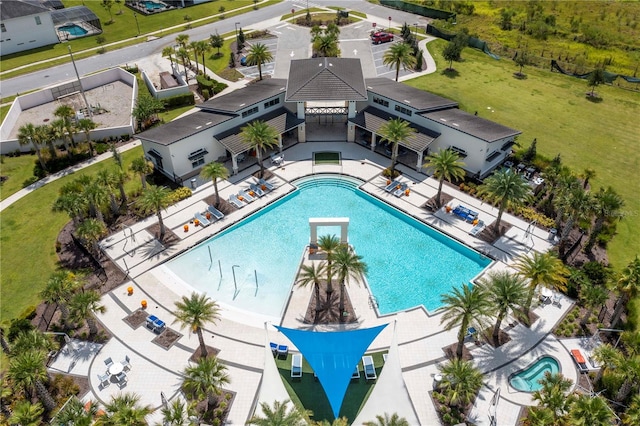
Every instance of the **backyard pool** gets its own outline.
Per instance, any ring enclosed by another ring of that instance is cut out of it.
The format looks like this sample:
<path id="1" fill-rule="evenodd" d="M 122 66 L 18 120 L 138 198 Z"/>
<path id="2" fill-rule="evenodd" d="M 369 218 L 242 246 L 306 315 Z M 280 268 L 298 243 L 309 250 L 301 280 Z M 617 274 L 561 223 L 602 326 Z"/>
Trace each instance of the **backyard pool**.
<path id="1" fill-rule="evenodd" d="M 429 311 L 434 311 L 441 306 L 440 295 L 449 292 L 452 287 L 467 283 L 491 263 L 490 259 L 434 230 L 358 189 L 360 182 L 334 177 L 315 178 L 295 182 L 299 189 L 165 264 L 170 272 L 197 290 L 207 293 L 217 301 L 257 313 L 278 317 L 282 314 L 305 247 L 309 242 L 309 217 L 349 217 L 349 241 L 368 266 L 368 284 L 379 305 L 380 313 L 387 314 L 422 305 Z M 339 227 L 319 227 L 317 235 L 340 234 Z"/>
<path id="2" fill-rule="evenodd" d="M 147 10 L 152 10 L 163 9 L 167 6 L 163 3 L 162 3 L 151 1 L 145 1 L 143 2 L 142 2 Z"/>
<path id="3" fill-rule="evenodd" d="M 65 24 L 65 25 L 58 27 L 58 30 L 62 32 L 68 33 L 69 35 L 76 36 L 81 36 L 85 35 L 89 32 L 76 24 Z"/>
<path id="4" fill-rule="evenodd" d="M 535 362 L 531 364 L 525 369 L 518 372 L 509 377 L 509 384 L 516 390 L 524 392 L 533 392 L 543 388 L 539 382 L 539 381 L 544 378 L 546 372 L 553 374 L 557 374 L 560 370 L 558 361 L 554 358 L 550 356 L 543 356 Z"/>

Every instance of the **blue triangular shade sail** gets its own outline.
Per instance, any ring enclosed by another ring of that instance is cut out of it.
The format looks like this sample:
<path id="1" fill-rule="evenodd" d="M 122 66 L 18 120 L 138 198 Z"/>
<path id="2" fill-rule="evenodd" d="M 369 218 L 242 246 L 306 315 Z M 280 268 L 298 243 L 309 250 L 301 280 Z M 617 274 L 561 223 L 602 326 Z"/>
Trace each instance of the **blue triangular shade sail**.
<path id="1" fill-rule="evenodd" d="M 334 417 L 338 417 L 342 403 L 354 369 L 365 352 L 376 337 L 389 324 L 385 324 L 380 326 L 350 331 L 324 332 L 307 331 L 287 328 L 276 326 L 300 351 L 316 374 L 325 392 L 333 411 Z"/>

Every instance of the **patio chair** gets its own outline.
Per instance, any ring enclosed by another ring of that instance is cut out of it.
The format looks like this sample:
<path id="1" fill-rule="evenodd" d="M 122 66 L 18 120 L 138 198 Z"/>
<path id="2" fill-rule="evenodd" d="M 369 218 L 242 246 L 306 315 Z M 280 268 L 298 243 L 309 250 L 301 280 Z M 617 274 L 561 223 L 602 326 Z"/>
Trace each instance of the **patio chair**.
<path id="1" fill-rule="evenodd" d="M 263 186 L 270 191 L 272 191 L 275 189 L 274 185 L 270 184 L 270 183 L 263 179 L 259 179 L 258 181 L 258 185 Z"/>
<path id="2" fill-rule="evenodd" d="M 385 187 L 385 191 L 388 192 L 392 192 L 392 190 L 396 189 L 396 188 L 400 183 L 399 181 L 393 180 L 390 184 Z"/>
<path id="3" fill-rule="evenodd" d="M 285 359 L 288 355 L 288 346 L 286 345 L 278 345 L 277 350 L 277 356 L 280 357 L 285 357 Z"/>
<path id="4" fill-rule="evenodd" d="M 236 194 L 231 194 L 229 197 L 229 202 L 234 206 L 237 208 L 241 208 L 244 207 L 245 204 L 238 198 Z"/>
<path id="5" fill-rule="evenodd" d="M 278 344 L 273 342 L 270 342 L 270 347 L 273 355 L 275 356 L 277 353 Z"/>
<path id="6" fill-rule="evenodd" d="M 401 196 L 405 195 L 405 191 L 408 189 L 408 185 L 404 183 L 403 183 L 399 185 L 400 187 L 399 189 L 396 185 L 396 190 L 392 193 L 397 197 L 403 197 Z"/>
<path id="7" fill-rule="evenodd" d="M 553 305 L 559 307 L 557 308 L 562 308 L 561 301 L 562 296 L 561 294 L 556 292 L 553 296 L 552 306 Z"/>
<path id="8" fill-rule="evenodd" d="M 254 183 L 251 183 L 249 186 L 250 190 L 254 192 L 258 197 L 261 197 L 265 195 L 265 192 L 259 187 Z"/>
<path id="9" fill-rule="evenodd" d="M 124 388 L 127 384 L 128 379 L 127 378 L 126 374 L 123 372 L 116 376 L 117 382 L 120 389 Z"/>
<path id="10" fill-rule="evenodd" d="M 374 363 L 373 361 L 373 357 L 369 355 L 367 355 L 362 357 L 362 361 L 364 369 L 365 379 L 368 380 L 373 380 L 377 379 L 377 375 L 375 369 Z"/>
<path id="11" fill-rule="evenodd" d="M 303 373 L 302 372 L 302 355 L 300 354 L 295 354 L 292 356 L 291 363 L 291 378 L 302 378 Z"/>
<path id="12" fill-rule="evenodd" d="M 203 227 L 209 226 L 211 222 L 204 216 L 199 212 L 197 212 L 194 214 L 194 218 L 199 221 L 200 225 Z"/>
<path id="13" fill-rule="evenodd" d="M 255 197 L 249 193 L 250 192 L 243 189 L 238 192 L 238 198 L 242 197 L 248 202 L 246 203 L 251 203 L 257 199 L 257 197 Z"/>
<path id="14" fill-rule="evenodd" d="M 113 364 L 112 358 L 110 357 L 106 359 L 105 358 L 104 362 L 107 368 L 111 367 Z"/>
<path id="15" fill-rule="evenodd" d="M 130 359 L 128 355 L 126 355 L 125 358 L 121 363 L 123 366 L 125 371 L 129 371 L 131 368 Z"/>
<path id="16" fill-rule="evenodd" d="M 478 222 L 469 232 L 470 235 L 475 236 L 483 230 L 485 226 L 484 222 L 481 220 L 478 221 Z"/>
<path id="17" fill-rule="evenodd" d="M 218 210 L 214 207 L 210 205 L 207 207 L 207 211 L 217 220 L 224 218 L 224 214 Z"/>
<path id="18" fill-rule="evenodd" d="M 271 163 L 274 165 L 278 166 L 282 165 L 282 164 L 284 160 L 284 154 L 281 154 L 273 153 L 270 155 Z"/>
<path id="19" fill-rule="evenodd" d="M 107 374 L 102 375 L 98 373 L 97 375 L 100 382 L 100 385 L 103 389 L 110 385 L 110 376 Z"/>

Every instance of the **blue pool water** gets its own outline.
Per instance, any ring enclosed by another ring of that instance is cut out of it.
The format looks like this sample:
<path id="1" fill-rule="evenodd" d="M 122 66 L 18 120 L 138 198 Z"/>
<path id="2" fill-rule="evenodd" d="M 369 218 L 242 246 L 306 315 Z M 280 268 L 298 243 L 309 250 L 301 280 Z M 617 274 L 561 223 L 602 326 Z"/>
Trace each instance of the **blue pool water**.
<path id="1" fill-rule="evenodd" d="M 509 382 L 512 387 L 519 391 L 526 392 L 533 392 L 541 389 L 542 387 L 539 381 L 544 378 L 546 372 L 550 372 L 552 374 L 556 374 L 561 371 L 557 360 L 550 356 L 544 356 L 539 359 L 530 365 L 525 369 L 513 375 L 509 378 Z"/>
<path id="2" fill-rule="evenodd" d="M 76 36 L 80 36 L 84 35 L 88 33 L 88 31 L 81 27 L 75 24 L 66 24 L 58 28 L 58 30 L 64 32 L 68 33 L 70 35 Z"/>
<path id="3" fill-rule="evenodd" d="M 392 208 L 343 180 L 319 178 L 314 181 L 298 184 L 299 190 L 276 202 L 222 233 L 213 237 L 166 264 L 169 270 L 197 290 L 207 292 L 213 299 L 242 309 L 273 316 L 281 316 L 305 246 L 309 243 L 310 230 L 308 221 L 310 217 L 349 217 L 349 241 L 368 266 L 367 281 L 379 304 L 381 314 L 391 313 L 421 305 L 431 312 L 440 307 L 440 295 L 449 292 L 452 287 L 467 283 L 490 263 L 489 259 Z M 334 234 L 340 236 L 340 227 L 319 227 L 318 235 Z"/>
<path id="4" fill-rule="evenodd" d="M 146 9 L 148 10 L 163 9 L 165 8 L 165 4 L 161 3 L 157 3 L 152 1 L 144 1 L 143 3 Z"/>

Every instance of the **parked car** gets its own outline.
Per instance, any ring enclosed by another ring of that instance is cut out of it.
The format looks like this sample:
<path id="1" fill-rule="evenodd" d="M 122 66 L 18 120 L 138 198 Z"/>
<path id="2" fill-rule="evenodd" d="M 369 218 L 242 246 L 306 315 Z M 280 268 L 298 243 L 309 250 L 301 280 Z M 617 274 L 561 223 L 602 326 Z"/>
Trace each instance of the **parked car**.
<path id="1" fill-rule="evenodd" d="M 371 39 L 373 43 L 373 44 L 377 44 L 389 42 L 393 41 L 394 37 L 393 34 L 381 31 L 379 31 L 371 34 Z"/>

